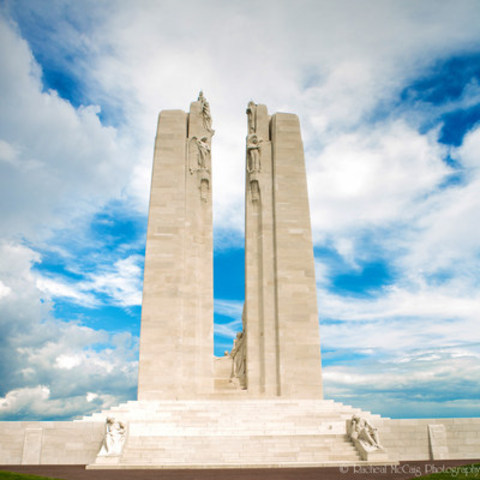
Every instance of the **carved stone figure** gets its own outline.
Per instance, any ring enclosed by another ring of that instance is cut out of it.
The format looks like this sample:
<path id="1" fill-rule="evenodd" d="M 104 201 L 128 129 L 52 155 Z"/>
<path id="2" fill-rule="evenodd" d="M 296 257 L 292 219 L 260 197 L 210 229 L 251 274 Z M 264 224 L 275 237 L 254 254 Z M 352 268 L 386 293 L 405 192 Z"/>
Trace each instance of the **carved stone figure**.
<path id="1" fill-rule="evenodd" d="M 120 455 L 122 452 L 126 437 L 126 426 L 121 422 L 112 417 L 107 417 L 105 425 L 105 433 L 103 443 L 98 456 L 111 456 Z"/>
<path id="2" fill-rule="evenodd" d="M 246 112 L 247 113 L 248 123 L 248 132 L 249 134 L 254 133 L 256 132 L 257 114 L 257 104 L 256 104 L 252 101 L 251 100 L 248 104 Z"/>
<path id="3" fill-rule="evenodd" d="M 248 173 L 257 173 L 261 171 L 261 144 L 263 141 L 255 133 L 247 135 L 247 169 Z"/>
<path id="4" fill-rule="evenodd" d="M 206 175 L 201 178 L 200 185 L 200 194 L 202 201 L 207 202 L 208 200 L 208 194 L 210 186 L 209 187 L 210 183 L 209 177 Z"/>
<path id="5" fill-rule="evenodd" d="M 209 169 L 210 158 L 210 154 L 211 150 L 209 144 L 208 146 L 208 141 L 207 137 L 202 137 L 201 140 L 197 139 L 197 144 L 199 152 L 198 165 L 200 169 Z"/>
<path id="6" fill-rule="evenodd" d="M 210 171 L 210 160 L 211 150 L 208 141 L 208 137 L 203 137 L 200 139 L 194 136 L 191 140 L 193 144 L 190 150 L 191 159 L 190 160 L 190 171 L 193 175 L 193 173 L 198 170 L 203 170 Z"/>
<path id="7" fill-rule="evenodd" d="M 208 200 L 208 193 L 210 189 L 211 155 L 211 151 L 208 137 L 205 136 L 200 139 L 196 137 L 192 137 L 189 142 L 188 150 L 189 164 L 190 165 L 189 170 L 192 175 L 196 173 L 198 181 L 198 184 L 202 201 L 207 202 Z"/>
<path id="8" fill-rule="evenodd" d="M 242 389 L 246 389 L 246 353 L 245 332 L 238 332 L 236 337 L 234 340 L 234 344 L 230 355 L 232 359 L 232 369 L 230 381 L 233 383 L 238 382 L 239 387 Z"/>
<path id="9" fill-rule="evenodd" d="M 377 428 L 370 424 L 367 419 L 354 415 L 351 419 L 348 425 L 347 433 L 354 443 L 359 442 L 365 450 L 380 449 L 384 448 L 380 444 Z"/>
<path id="10" fill-rule="evenodd" d="M 260 198 L 260 190 L 259 183 L 257 179 L 253 179 L 250 181 L 251 193 L 251 197 L 253 202 L 257 202 Z"/>
<path id="11" fill-rule="evenodd" d="M 198 100 L 202 105 L 202 110 L 203 124 L 205 129 L 212 135 L 214 134 L 214 130 L 212 128 L 212 120 L 209 103 L 206 99 L 202 91 L 199 92 Z"/>

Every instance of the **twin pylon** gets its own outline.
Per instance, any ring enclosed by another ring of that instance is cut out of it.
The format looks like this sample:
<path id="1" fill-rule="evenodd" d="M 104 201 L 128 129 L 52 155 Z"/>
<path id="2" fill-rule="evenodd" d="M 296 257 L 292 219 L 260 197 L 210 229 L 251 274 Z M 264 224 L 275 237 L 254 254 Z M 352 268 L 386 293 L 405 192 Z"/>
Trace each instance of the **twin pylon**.
<path id="1" fill-rule="evenodd" d="M 226 360 L 232 363 L 230 383 L 236 386 L 238 395 L 254 397 L 322 398 L 321 365 L 313 249 L 303 148 L 298 117 L 292 114 L 277 113 L 269 117 L 266 106 L 249 102 L 247 109 L 248 127 L 246 144 L 245 295 L 243 330 L 237 337 L 236 346 Z M 138 400 L 207 398 L 223 393 L 235 396 L 234 388 L 223 389 L 213 362 L 213 275 L 211 141 L 214 134 L 209 104 L 201 91 L 197 101 L 191 103 L 189 114 L 179 110 L 168 110 L 160 112 L 155 145 L 146 249 L 141 328 Z"/>

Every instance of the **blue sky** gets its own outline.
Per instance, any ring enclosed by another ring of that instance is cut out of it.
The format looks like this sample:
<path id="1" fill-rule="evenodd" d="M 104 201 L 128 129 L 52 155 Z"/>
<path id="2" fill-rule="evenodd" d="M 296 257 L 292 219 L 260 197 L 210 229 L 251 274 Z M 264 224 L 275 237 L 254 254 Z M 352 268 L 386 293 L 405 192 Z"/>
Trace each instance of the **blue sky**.
<path id="1" fill-rule="evenodd" d="M 325 396 L 391 417 L 480 416 L 480 227 L 480 9 L 477 1 L 354 1 L 172 2 L 3 0 L 0 4 L 0 410 L 0 419 L 70 419 L 135 398 L 143 266 L 151 164 L 157 115 L 161 109 L 187 109 L 202 88 L 210 101 L 216 134 L 212 146 L 215 244 L 215 353 L 221 355 L 241 327 L 244 277 L 243 268 L 245 109 L 250 98 L 267 105 L 270 112 L 281 111 L 299 114 L 306 156 L 316 268 Z"/>

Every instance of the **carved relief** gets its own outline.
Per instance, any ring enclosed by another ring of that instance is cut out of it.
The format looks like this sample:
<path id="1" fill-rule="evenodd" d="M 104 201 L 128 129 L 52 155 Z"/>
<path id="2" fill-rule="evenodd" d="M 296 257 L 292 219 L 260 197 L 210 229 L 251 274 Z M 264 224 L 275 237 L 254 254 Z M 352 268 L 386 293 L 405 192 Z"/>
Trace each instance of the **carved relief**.
<path id="1" fill-rule="evenodd" d="M 202 112 L 203 125 L 204 127 L 210 134 L 212 137 L 215 132 L 212 128 L 212 120 L 209 103 L 206 99 L 202 91 L 199 92 L 198 100 L 201 104 L 202 105 L 202 109 L 201 114 Z"/>
<path id="2" fill-rule="evenodd" d="M 246 334 L 243 330 L 243 332 L 238 332 L 236 337 L 234 343 L 230 356 L 232 359 L 232 369 L 230 377 L 230 382 L 236 384 L 240 389 L 244 390 L 247 388 L 246 381 Z"/>
<path id="3" fill-rule="evenodd" d="M 253 202 L 255 202 L 259 201 L 260 197 L 260 190 L 259 183 L 257 179 L 251 179 L 250 181 L 251 197 Z"/>
<path id="4" fill-rule="evenodd" d="M 210 187 L 210 179 L 205 176 L 201 178 L 200 183 L 200 196 L 202 201 L 207 202 L 208 200 L 208 194 Z"/>
<path id="5" fill-rule="evenodd" d="M 347 433 L 353 442 L 355 444 L 360 443 L 364 450 L 370 451 L 384 448 L 380 444 L 377 428 L 370 424 L 367 419 L 354 415 L 349 422 L 347 428 Z"/>
<path id="6" fill-rule="evenodd" d="M 126 426 L 121 422 L 112 417 L 107 417 L 105 425 L 105 433 L 103 443 L 98 456 L 116 456 L 121 455 L 126 437 Z"/>
<path id="7" fill-rule="evenodd" d="M 199 170 L 205 170 L 210 172 L 211 158 L 211 150 L 208 141 L 208 137 L 202 137 L 200 140 L 196 137 L 192 137 L 190 141 L 189 155 L 190 159 L 190 173 L 194 174 L 193 173 Z"/>
<path id="8" fill-rule="evenodd" d="M 198 183 L 200 191 L 201 200 L 206 202 L 208 199 L 208 193 L 210 189 L 211 156 L 211 151 L 208 138 L 203 136 L 200 140 L 196 137 L 192 137 L 189 142 L 188 154 L 189 158 L 189 170 L 192 175 L 196 173 L 198 178 Z"/>
<path id="9" fill-rule="evenodd" d="M 248 173 L 257 173 L 261 171 L 261 143 L 264 141 L 255 134 L 249 134 L 247 137 L 247 169 Z"/>
<path id="10" fill-rule="evenodd" d="M 257 129 L 257 105 L 252 101 L 250 101 L 247 106 L 248 132 L 246 143 L 247 155 L 246 168 L 248 175 L 248 180 L 250 184 L 250 189 L 252 201 L 256 202 L 260 200 L 260 185 L 258 175 L 261 171 L 261 145 L 263 141 L 256 133 Z"/>
<path id="11" fill-rule="evenodd" d="M 246 112 L 247 113 L 248 123 L 248 134 L 251 134 L 256 132 L 257 126 L 257 104 L 256 104 L 252 101 L 251 100 L 248 104 Z"/>
<path id="12" fill-rule="evenodd" d="M 246 167 L 249 178 L 252 202 L 257 202 L 260 198 L 260 187 L 258 175 L 261 171 L 261 145 L 263 140 L 254 133 L 252 133 L 247 136 L 247 163 Z"/>

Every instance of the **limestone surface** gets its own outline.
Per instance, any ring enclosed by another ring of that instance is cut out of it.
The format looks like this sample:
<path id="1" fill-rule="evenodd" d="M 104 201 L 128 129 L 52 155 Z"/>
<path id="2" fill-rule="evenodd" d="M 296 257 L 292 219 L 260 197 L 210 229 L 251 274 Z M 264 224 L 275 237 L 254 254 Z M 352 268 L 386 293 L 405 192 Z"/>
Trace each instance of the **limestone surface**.
<path id="1" fill-rule="evenodd" d="M 299 123 L 297 115 L 278 113 L 269 117 L 266 106 L 250 102 L 247 109 L 248 127 L 246 162 L 245 229 L 245 296 L 244 327 L 247 344 L 247 389 L 250 394 L 294 398 L 323 398 L 317 301 L 312 240 L 304 155 Z"/>
<path id="2" fill-rule="evenodd" d="M 285 113 L 268 114 L 266 106 L 249 102 L 247 112 L 245 211 L 245 303 L 242 318 L 243 327 L 230 351 L 220 358 L 213 359 L 212 145 L 212 114 L 202 91 L 187 113 L 178 109 L 160 112 L 154 154 L 146 249 L 140 344 L 138 399 L 73 422 L 0 422 L 0 464 L 83 464 L 92 469 L 119 468 L 291 467 L 374 463 L 394 463 L 400 460 L 475 459 L 480 451 L 480 419 L 389 419 L 323 398 L 319 333 L 313 250 L 303 147 L 298 116 Z"/>
<path id="3" fill-rule="evenodd" d="M 197 101 L 192 103 L 188 114 L 179 110 L 162 111 L 159 116 L 153 166 L 145 259 L 140 345 L 138 398 L 142 400 L 195 398 L 212 393 L 214 384 L 213 375 L 213 276 L 211 154 L 212 122 L 209 105 L 201 91 Z"/>

